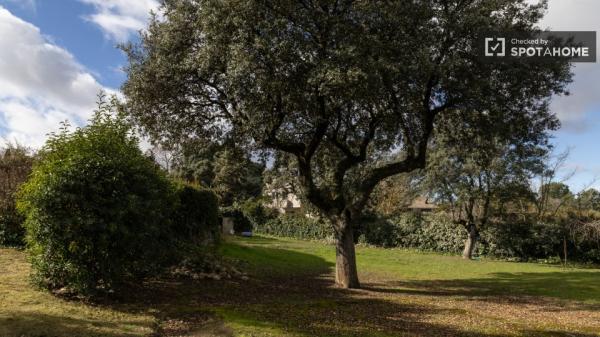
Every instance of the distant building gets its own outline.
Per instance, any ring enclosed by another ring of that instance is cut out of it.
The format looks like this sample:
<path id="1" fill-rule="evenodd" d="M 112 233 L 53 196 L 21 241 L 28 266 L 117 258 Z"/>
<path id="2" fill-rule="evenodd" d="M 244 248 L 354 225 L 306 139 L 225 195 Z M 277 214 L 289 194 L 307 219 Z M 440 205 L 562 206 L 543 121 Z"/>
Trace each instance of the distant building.
<path id="1" fill-rule="evenodd" d="M 282 189 L 278 190 L 272 190 L 267 193 L 272 199 L 271 203 L 266 206 L 278 210 L 282 214 L 304 214 L 305 212 L 304 208 L 300 200 L 297 195 L 291 192 Z"/>
<path id="2" fill-rule="evenodd" d="M 438 206 L 433 203 L 429 202 L 428 198 L 424 196 L 418 196 L 407 208 L 407 209 L 418 213 L 427 212 L 431 212 L 438 208 Z"/>

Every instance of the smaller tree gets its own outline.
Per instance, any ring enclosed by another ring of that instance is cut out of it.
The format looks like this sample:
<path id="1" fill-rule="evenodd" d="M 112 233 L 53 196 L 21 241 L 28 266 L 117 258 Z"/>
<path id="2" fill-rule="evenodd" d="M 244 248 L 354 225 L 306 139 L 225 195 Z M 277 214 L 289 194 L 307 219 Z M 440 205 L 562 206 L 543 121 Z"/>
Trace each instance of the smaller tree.
<path id="1" fill-rule="evenodd" d="M 577 195 L 577 205 L 579 210 L 587 210 L 600 211 L 600 191 L 593 188 L 590 188 L 585 190 Z"/>
<path id="2" fill-rule="evenodd" d="M 564 205 L 573 200 L 573 196 L 565 182 L 575 175 L 575 171 L 569 171 L 564 174 L 559 176 L 559 172 L 564 171 L 565 165 L 570 153 L 569 148 L 563 152 L 555 154 L 551 153 L 546 154 L 543 159 L 543 168 L 532 181 L 533 189 L 537 191 L 534 202 L 536 213 L 538 220 L 543 220 L 550 216 L 551 218 L 556 216 Z"/>
<path id="3" fill-rule="evenodd" d="M 178 179 L 191 183 L 207 187 L 211 186 L 215 177 L 214 159 L 221 146 L 217 143 L 200 140 L 185 140 L 176 145 L 173 151 L 174 157 L 171 173 Z"/>
<path id="4" fill-rule="evenodd" d="M 155 271 L 168 261 L 171 250 L 168 228 L 174 200 L 173 188 L 166 175 L 151 159 L 143 155 L 129 125 L 120 117 L 113 117 L 111 105 L 101 96 L 99 107 L 89 125 L 71 132 L 67 124 L 63 125 L 60 132 L 51 134 L 41 151 L 30 178 L 20 192 L 18 206 L 25 216 L 26 239 L 32 263 L 34 280 L 38 285 L 51 289 L 66 287 L 79 293 L 90 294 L 115 289 L 125 281 L 139 278 Z"/>
<path id="5" fill-rule="evenodd" d="M 507 202 L 530 196 L 528 183 L 530 178 L 542 169 L 542 161 L 549 148 L 547 131 L 556 125 L 550 120 L 541 120 L 536 122 L 535 132 L 508 125 L 505 129 L 497 128 L 488 113 L 472 112 L 464 120 L 448 114 L 445 127 L 440 129 L 435 137 L 435 144 L 430 155 L 427 171 L 427 184 L 437 197 L 450 203 L 454 218 L 468 231 L 462 258 L 471 259 L 481 232 L 494 214 L 503 211 Z M 480 129 L 459 136 L 452 130 L 457 124 L 473 122 L 483 125 Z"/>
<path id="6" fill-rule="evenodd" d="M 251 198 L 260 196 L 263 184 L 262 177 L 263 166 L 252 161 L 242 149 L 232 146 L 225 146 L 223 150 L 217 153 L 214 162 L 214 178 L 211 186 L 219 197 L 221 206 L 231 206 L 236 203 L 240 203 Z"/>
<path id="7" fill-rule="evenodd" d="M 171 143 L 175 150 L 171 151 L 172 156 L 170 173 L 177 179 L 212 189 L 218 195 L 220 206 L 229 207 L 236 203 L 242 203 L 251 198 L 258 197 L 261 193 L 263 181 L 262 177 L 263 165 L 252 160 L 248 152 L 226 140 L 223 144 L 207 141 L 193 140 Z"/>

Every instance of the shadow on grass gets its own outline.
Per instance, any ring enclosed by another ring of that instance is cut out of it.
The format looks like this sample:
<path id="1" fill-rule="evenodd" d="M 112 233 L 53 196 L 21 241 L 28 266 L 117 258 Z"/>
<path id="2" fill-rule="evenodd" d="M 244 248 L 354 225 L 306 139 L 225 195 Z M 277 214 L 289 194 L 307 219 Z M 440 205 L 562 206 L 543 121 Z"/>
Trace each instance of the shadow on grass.
<path id="1" fill-rule="evenodd" d="M 232 328 L 238 335 L 281 336 L 290 334 L 296 336 L 476 336 L 500 337 L 504 334 L 486 334 L 479 331 L 466 331 L 451 325 L 428 322 L 423 318 L 432 316 L 455 317 L 465 317 L 464 308 L 443 308 L 427 304 L 423 305 L 404 301 L 393 301 L 369 293 L 369 289 L 378 291 L 377 287 L 367 287 L 365 292 L 334 288 L 332 273 L 332 263 L 314 255 L 280 248 L 270 248 L 260 244 L 264 238 L 248 241 L 253 245 L 226 244 L 223 249 L 227 256 L 238 258 L 247 262 L 252 274 L 250 281 L 231 280 L 194 282 L 190 281 L 164 280 L 148 283 L 145 288 L 153 302 L 148 304 L 158 309 L 160 322 L 175 320 L 191 321 L 194 317 L 205 317 L 204 322 L 214 322 L 209 324 L 200 323 L 186 331 L 170 334 L 164 328 L 162 336 L 195 336 L 194 329 L 211 329 L 215 320 L 221 321 L 231 329 L 219 329 L 226 332 L 210 334 L 216 336 L 233 336 Z M 507 288 L 521 288 L 526 291 L 540 287 L 549 290 L 558 279 L 573 287 L 577 281 L 583 284 L 593 284 L 590 279 L 599 275 L 556 275 L 549 273 L 541 275 L 495 274 L 491 279 L 424 282 L 398 282 L 391 290 L 395 292 L 418 293 L 432 297 L 444 295 L 451 296 L 487 296 L 500 295 Z M 562 331 L 546 331 L 528 330 L 519 332 L 526 336 L 593 336 Z M 273 244 L 279 240 L 266 238 Z M 593 289 L 583 290 L 592 293 Z"/>
<path id="2" fill-rule="evenodd" d="M 247 265 L 245 269 L 251 273 L 262 278 L 269 276 L 296 275 L 301 275 L 308 276 L 329 273 L 334 266 L 332 262 L 327 261 L 320 257 L 287 249 L 266 247 L 267 244 L 275 244 L 282 241 L 276 239 L 261 237 L 255 237 L 241 241 L 250 245 L 239 244 L 231 242 L 225 242 L 220 249 L 221 253 L 225 256 L 243 261 Z"/>
<path id="3" fill-rule="evenodd" d="M 109 322 L 97 320 L 89 320 L 60 316 L 26 312 L 28 313 L 19 312 L 12 316 L 8 317 L 0 316 L 0 336 L 5 337 L 39 337 L 62 336 L 110 337 L 116 337 L 139 336 L 145 329 L 146 333 L 152 327 L 146 326 L 138 322 L 121 322 L 117 324 Z M 124 325 L 129 328 L 131 332 L 123 331 Z"/>
<path id="4" fill-rule="evenodd" d="M 528 301 L 527 296 L 540 296 L 565 300 L 586 302 L 580 306 L 584 309 L 600 309 L 600 272 L 569 271 L 567 272 L 523 273 L 495 273 L 486 278 L 472 279 L 401 281 L 389 282 L 382 287 L 376 286 L 369 289 L 373 291 L 438 296 L 485 297 L 491 299 L 496 297 L 515 296 L 526 296 L 521 298 L 524 302 Z"/>

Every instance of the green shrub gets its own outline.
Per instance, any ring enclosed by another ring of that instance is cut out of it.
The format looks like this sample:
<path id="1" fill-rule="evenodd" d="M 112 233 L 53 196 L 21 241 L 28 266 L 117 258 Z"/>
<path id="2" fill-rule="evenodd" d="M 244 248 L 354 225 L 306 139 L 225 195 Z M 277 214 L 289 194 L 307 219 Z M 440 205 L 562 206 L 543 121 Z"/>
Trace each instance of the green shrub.
<path id="1" fill-rule="evenodd" d="M 357 242 L 383 247 L 395 247 L 398 243 L 398 228 L 391 222 L 383 218 L 372 215 L 366 215 L 357 220 L 355 228 L 354 237 Z"/>
<path id="2" fill-rule="evenodd" d="M 482 250 L 483 254 L 500 258 L 508 258 L 521 260 L 542 259 L 555 256 L 562 251 L 562 241 L 564 234 L 561 226 L 550 223 L 540 223 L 513 222 L 509 223 L 492 223 L 481 232 Z"/>
<path id="3" fill-rule="evenodd" d="M 125 281 L 139 278 L 155 272 L 169 260 L 170 244 L 168 227 L 175 199 L 172 185 L 160 168 L 140 151 L 137 138 L 133 136 L 130 127 L 120 118 L 111 117 L 106 104 L 101 104 L 89 126 L 70 132 L 65 125 L 58 134 L 52 134 L 41 151 L 39 161 L 34 167 L 31 177 L 21 190 L 18 206 L 26 217 L 27 243 L 33 267 L 33 280 L 41 286 L 53 289 L 65 287 L 82 294 L 91 294 L 116 288 Z"/>
<path id="4" fill-rule="evenodd" d="M 16 206 L 15 195 L 19 188 L 26 180 L 30 173 L 34 158 L 30 154 L 30 150 L 19 145 L 8 144 L 4 148 L 0 150 L 0 245 L 11 246 L 22 246 L 25 232 L 23 225 L 24 217 L 16 211 Z"/>
<path id="5" fill-rule="evenodd" d="M 24 218 L 17 211 L 13 205 L 7 205 L 4 207 L 0 208 L 0 245 L 14 247 L 18 247 L 22 246 L 25 232 L 23 225 Z"/>
<path id="6" fill-rule="evenodd" d="M 395 247 L 414 248 L 423 250 L 456 253 L 462 250 L 466 236 L 465 229 L 454 223 L 446 216 L 442 213 L 436 213 L 420 215 L 411 212 L 407 212 L 390 219 L 378 218 L 370 217 L 359 222 L 359 228 L 358 233 L 362 236 L 358 239 L 362 242 L 378 246 L 387 247 Z"/>
<path id="7" fill-rule="evenodd" d="M 256 227 L 256 232 L 258 233 L 276 236 L 313 240 L 327 240 L 333 238 L 333 230 L 330 224 L 326 221 L 322 219 L 314 217 L 307 217 L 303 215 L 287 214 L 282 214 L 280 216 L 270 220 Z"/>
<path id="8" fill-rule="evenodd" d="M 173 232 L 173 236 L 178 242 L 191 244 L 195 245 L 200 244 L 214 244 L 218 243 L 220 236 L 220 222 L 217 196 L 212 191 L 198 188 L 194 186 L 182 184 L 178 186 L 177 193 L 177 204 L 172 228 Z"/>
<path id="9" fill-rule="evenodd" d="M 241 207 L 241 210 L 251 223 L 254 228 L 256 228 L 277 217 L 278 213 L 275 209 L 268 208 L 263 205 L 264 201 L 260 198 L 252 198 L 243 203 Z"/>

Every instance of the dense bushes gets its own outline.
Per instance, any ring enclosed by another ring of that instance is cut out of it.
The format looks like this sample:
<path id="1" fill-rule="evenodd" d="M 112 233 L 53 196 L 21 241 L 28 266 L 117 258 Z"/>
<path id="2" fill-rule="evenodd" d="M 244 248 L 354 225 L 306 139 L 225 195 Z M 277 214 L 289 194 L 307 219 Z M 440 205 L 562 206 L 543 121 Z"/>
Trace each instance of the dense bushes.
<path id="1" fill-rule="evenodd" d="M 177 190 L 177 202 L 172 229 L 172 236 L 179 242 L 194 244 L 213 244 L 218 242 L 220 237 L 220 221 L 217 196 L 212 191 L 201 189 L 195 186 L 180 184 Z"/>
<path id="2" fill-rule="evenodd" d="M 480 253 L 486 255 L 502 258 L 506 258 L 522 260 L 539 259 L 544 259 L 558 256 L 562 251 L 564 232 L 560 225 L 548 223 L 537 223 L 511 222 L 510 224 L 502 223 L 492 223 L 480 233 L 482 244 L 480 248 Z"/>
<path id="3" fill-rule="evenodd" d="M 405 213 L 405 214 L 389 219 L 371 217 L 371 221 L 362 218 L 359 222 L 357 232 L 360 242 L 385 247 L 402 247 L 443 252 L 457 252 L 461 250 L 463 246 L 466 234 L 464 229 L 453 223 L 446 217 L 442 214 L 433 214 L 419 215 L 412 213 Z"/>
<path id="4" fill-rule="evenodd" d="M 567 238 L 568 255 L 577 261 L 600 263 L 597 252 L 589 242 L 579 242 L 575 244 L 565 230 L 565 227 L 558 224 L 515 221 L 509 222 L 491 222 L 481 231 L 476 254 L 498 258 L 524 261 L 533 260 L 547 260 L 554 261 L 559 260 L 563 252 L 563 238 Z M 444 213 L 433 213 L 420 216 L 412 213 L 407 213 L 388 220 L 380 219 L 376 221 L 362 222 L 360 242 L 386 247 L 402 247 L 441 252 L 458 253 L 462 251 L 467 234 L 463 227 L 455 223 Z"/>
<path id="5" fill-rule="evenodd" d="M 360 243 L 384 247 L 398 247 L 450 253 L 462 253 L 467 235 L 466 230 L 460 225 L 452 221 L 449 216 L 441 212 L 420 215 L 408 212 L 389 219 L 370 215 L 359 219 L 355 228 L 355 239 Z M 535 260 L 560 261 L 565 233 L 564 226 L 543 223 L 533 224 L 515 221 L 510 223 L 490 223 L 480 234 L 480 239 L 477 246 L 477 254 L 492 257 L 522 261 Z M 276 218 L 255 225 L 255 231 L 263 234 L 301 239 L 318 240 L 329 240 L 333 238 L 333 231 L 330 225 L 325 221 L 300 215 L 281 215 Z M 600 249 L 588 242 L 574 243 L 567 234 L 568 254 L 574 261 L 600 263 Z"/>
<path id="6" fill-rule="evenodd" d="M 451 253 L 460 253 L 463 249 L 467 234 L 462 226 L 453 222 L 445 213 L 420 214 L 406 213 L 391 219 L 379 219 L 361 222 L 358 231 L 359 235 L 359 242 L 385 247 L 400 247 Z M 556 224 L 544 223 L 531 223 L 515 221 L 508 223 L 491 222 L 481 231 L 476 254 L 499 258 L 525 261 L 543 259 L 557 260 L 562 251 L 563 239 L 565 235 L 564 227 Z M 581 243 L 576 245 L 568 240 L 568 254 L 582 262 L 600 262 L 600 258 L 595 260 L 594 249 L 589 249 L 577 251 L 576 247 L 584 247 Z"/>
<path id="7" fill-rule="evenodd" d="M 15 195 L 19 187 L 27 178 L 31 170 L 33 159 L 28 149 L 18 145 L 8 144 L 6 147 L 0 150 L 0 245 L 15 246 L 22 246 L 25 231 L 22 225 L 24 217 L 16 211 Z"/>
<path id="8" fill-rule="evenodd" d="M 125 122 L 119 118 L 114 118 L 101 109 L 88 126 L 69 133 L 65 126 L 60 133 L 51 135 L 40 154 L 40 160 L 34 167 L 30 180 L 24 185 L 20 195 L 19 208 L 26 217 L 27 241 L 32 262 L 34 279 L 39 285 L 50 288 L 67 287 L 80 293 L 91 293 L 113 289 L 128 279 L 134 279 L 154 272 L 168 261 L 171 241 L 168 236 L 170 221 L 175 202 L 174 188 L 165 175 L 153 161 L 143 155 L 138 146 L 138 142 Z"/>
<path id="9" fill-rule="evenodd" d="M 301 239 L 318 240 L 331 239 L 333 236 L 333 231 L 331 225 L 326 221 L 322 219 L 300 215 L 288 214 L 290 215 L 281 215 L 268 221 L 258 225 L 255 229 L 255 232 L 269 235 Z"/>
<path id="10" fill-rule="evenodd" d="M 277 217 L 279 213 L 275 209 L 269 208 L 264 206 L 264 200 L 261 198 L 251 198 L 246 201 L 241 205 L 240 209 L 243 213 L 246 218 L 251 222 L 253 228 L 257 228 L 263 224 Z"/>

